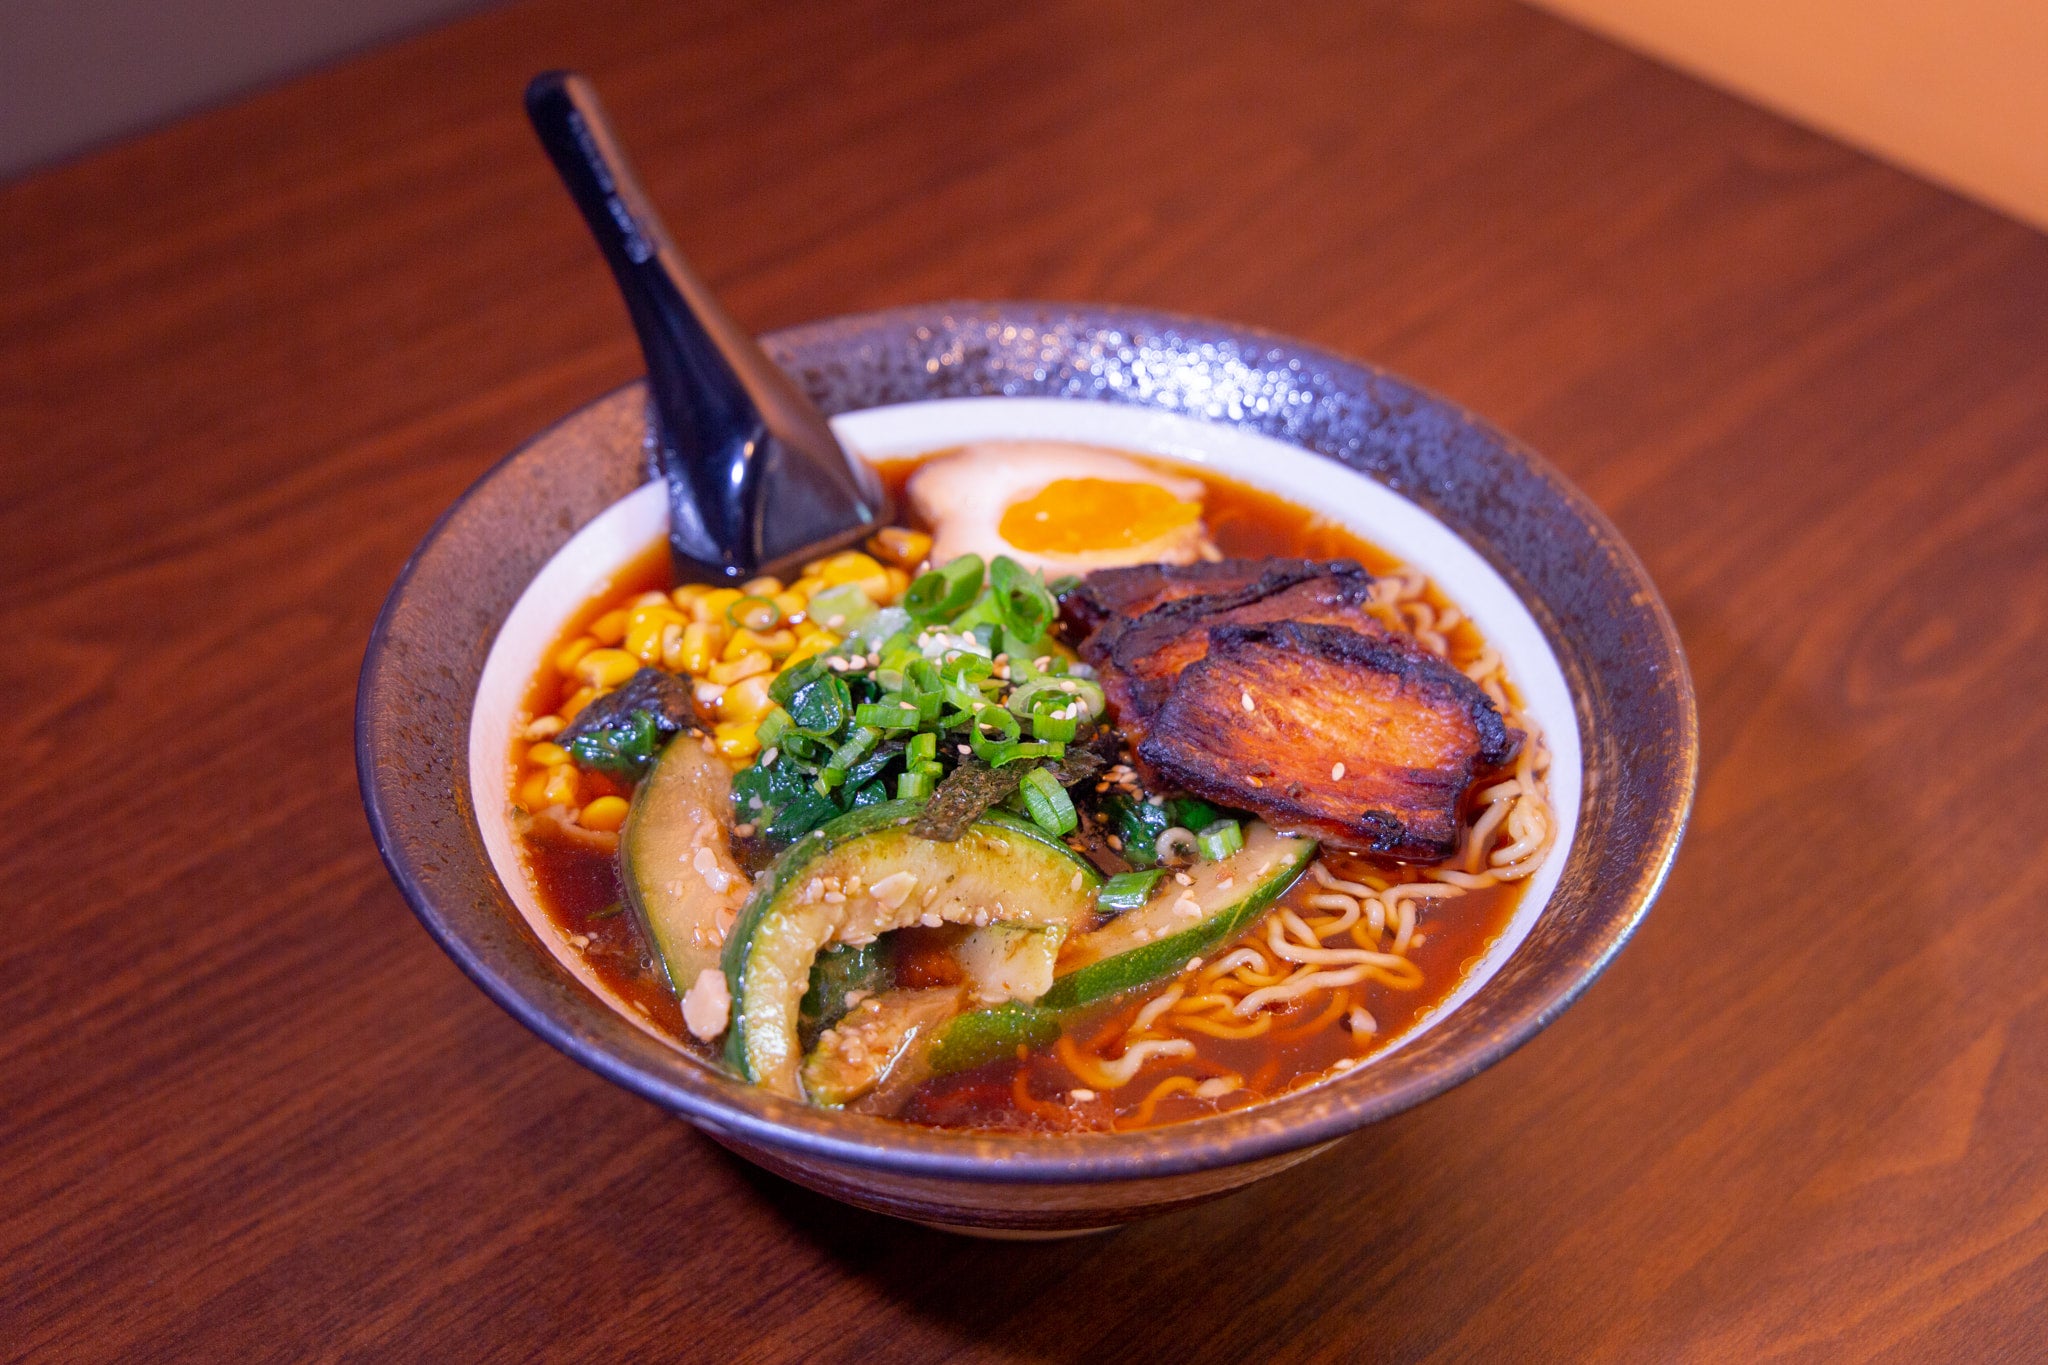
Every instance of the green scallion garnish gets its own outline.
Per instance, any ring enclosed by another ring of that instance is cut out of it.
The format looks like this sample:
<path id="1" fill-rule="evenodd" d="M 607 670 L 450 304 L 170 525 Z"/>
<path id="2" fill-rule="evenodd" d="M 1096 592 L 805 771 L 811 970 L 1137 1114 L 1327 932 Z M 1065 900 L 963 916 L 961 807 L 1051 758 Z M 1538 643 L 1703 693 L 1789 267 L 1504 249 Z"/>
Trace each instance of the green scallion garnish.
<path id="1" fill-rule="evenodd" d="M 1063 836 L 1077 827 L 1078 815 L 1068 794 L 1051 773 L 1042 768 L 1035 768 L 1025 774 L 1020 789 L 1028 813 L 1033 822 L 1054 836 Z"/>
<path id="2" fill-rule="evenodd" d="M 1242 828 L 1238 821 L 1226 818 L 1216 821 L 1200 830 L 1196 837 L 1201 857 L 1206 860 L 1215 861 L 1227 858 L 1244 847 Z"/>
<path id="3" fill-rule="evenodd" d="M 1140 908 L 1148 902 L 1156 885 L 1165 875 L 1165 868 L 1124 872 L 1110 877 L 1098 890 L 1096 904 L 1098 909 L 1107 912 L 1123 912 Z"/>

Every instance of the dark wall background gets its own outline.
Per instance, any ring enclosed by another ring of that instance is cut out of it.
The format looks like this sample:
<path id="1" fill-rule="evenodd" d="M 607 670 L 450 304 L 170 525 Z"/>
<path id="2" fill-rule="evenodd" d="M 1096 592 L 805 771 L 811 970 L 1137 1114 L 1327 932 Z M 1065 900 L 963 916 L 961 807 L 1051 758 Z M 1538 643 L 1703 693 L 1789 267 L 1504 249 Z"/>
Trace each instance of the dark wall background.
<path id="1" fill-rule="evenodd" d="M 1 180 L 444 18 L 487 7 L 496 0 L 0 0 L 0 176 Z"/>

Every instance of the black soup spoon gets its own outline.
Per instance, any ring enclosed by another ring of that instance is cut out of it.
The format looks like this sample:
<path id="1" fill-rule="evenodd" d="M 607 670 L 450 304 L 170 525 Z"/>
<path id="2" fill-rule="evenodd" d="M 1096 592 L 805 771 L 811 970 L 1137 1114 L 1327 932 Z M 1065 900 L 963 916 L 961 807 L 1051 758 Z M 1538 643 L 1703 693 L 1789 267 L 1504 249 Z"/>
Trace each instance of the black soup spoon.
<path id="1" fill-rule="evenodd" d="M 730 581 L 787 570 L 796 563 L 858 540 L 886 521 L 889 501 L 872 469 L 847 455 L 816 406 L 727 314 L 682 258 L 629 165 L 590 82 L 571 72 L 554 71 L 533 78 L 524 97 L 530 120 L 614 275 L 639 337 L 647 367 L 655 461 L 669 488 L 671 546 L 680 575 Z"/>

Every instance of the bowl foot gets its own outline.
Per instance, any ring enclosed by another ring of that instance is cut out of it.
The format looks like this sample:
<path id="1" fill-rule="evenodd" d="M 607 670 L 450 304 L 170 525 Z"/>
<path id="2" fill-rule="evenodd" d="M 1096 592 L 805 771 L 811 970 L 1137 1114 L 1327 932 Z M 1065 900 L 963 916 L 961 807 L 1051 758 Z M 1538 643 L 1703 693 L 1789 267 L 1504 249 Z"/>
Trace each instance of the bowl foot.
<path id="1" fill-rule="evenodd" d="M 954 1224 L 917 1219 L 911 1220 L 922 1226 L 946 1233 L 987 1240 L 1016 1241 L 1052 1241 L 1114 1232 L 1124 1225 L 1116 1224 L 1088 1227 L 1041 1229 L 997 1228 Z"/>

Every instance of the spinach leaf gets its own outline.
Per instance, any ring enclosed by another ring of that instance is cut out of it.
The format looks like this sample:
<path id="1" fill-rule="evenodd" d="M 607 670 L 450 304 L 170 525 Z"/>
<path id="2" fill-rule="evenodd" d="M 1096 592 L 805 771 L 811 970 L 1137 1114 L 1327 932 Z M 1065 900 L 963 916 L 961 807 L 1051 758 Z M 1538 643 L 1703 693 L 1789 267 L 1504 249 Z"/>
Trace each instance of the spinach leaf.
<path id="1" fill-rule="evenodd" d="M 1109 830 L 1121 841 L 1123 857 L 1136 868 L 1151 867 L 1159 862 L 1156 849 L 1158 837 L 1173 825 L 1173 818 L 1163 806 L 1155 806 L 1142 797 L 1114 791 L 1102 800 L 1099 808 L 1110 817 Z"/>
<path id="2" fill-rule="evenodd" d="M 655 718 L 649 711 L 636 709 L 600 728 L 594 728 L 570 738 L 564 746 L 576 762 L 583 767 L 635 780 L 643 777 L 652 765 L 663 739 Z"/>
<path id="3" fill-rule="evenodd" d="M 643 667 L 620 688 L 587 704 L 557 740 L 581 766 L 634 780 L 644 776 L 667 739 L 689 727 L 693 718 L 690 690 L 682 680 L 661 670 Z"/>

